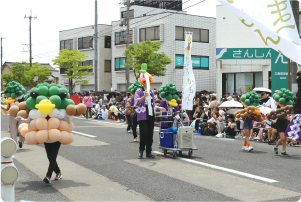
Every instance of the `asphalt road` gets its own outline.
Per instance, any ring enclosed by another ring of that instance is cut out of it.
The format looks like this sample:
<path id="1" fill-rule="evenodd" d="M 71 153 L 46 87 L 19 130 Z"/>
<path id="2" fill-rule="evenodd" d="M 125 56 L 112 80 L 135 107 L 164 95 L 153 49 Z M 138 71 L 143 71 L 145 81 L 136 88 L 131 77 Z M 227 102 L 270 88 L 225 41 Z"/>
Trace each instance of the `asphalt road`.
<path id="1" fill-rule="evenodd" d="M 155 127 L 153 149 L 156 159 L 137 159 L 139 143 L 133 141 L 132 134 L 126 133 L 126 125 L 110 121 L 96 121 L 74 118 L 73 121 L 75 126 L 74 131 L 75 141 L 69 146 L 61 146 L 57 160 L 63 176 L 63 180 L 57 181 L 52 180 L 51 185 L 46 185 L 42 180 L 46 173 L 48 166 L 48 162 L 43 145 L 30 145 L 26 144 L 15 155 L 14 162 L 20 174 L 15 186 L 16 194 L 16 201 L 24 200 L 31 201 L 144 201 L 148 200 L 161 201 L 299 201 L 301 196 L 301 147 L 288 147 L 287 151 L 290 155 L 286 157 L 273 154 L 273 146 L 252 141 L 251 145 L 255 148 L 252 152 L 241 151 L 242 140 L 228 140 L 211 137 L 195 136 L 194 142 L 198 150 L 194 152 L 192 157 L 188 159 L 187 152 L 174 160 L 171 155 L 164 157 L 158 148 L 159 136 Z M 1 137 L 9 136 L 8 130 L 8 116 L 1 115 Z"/>

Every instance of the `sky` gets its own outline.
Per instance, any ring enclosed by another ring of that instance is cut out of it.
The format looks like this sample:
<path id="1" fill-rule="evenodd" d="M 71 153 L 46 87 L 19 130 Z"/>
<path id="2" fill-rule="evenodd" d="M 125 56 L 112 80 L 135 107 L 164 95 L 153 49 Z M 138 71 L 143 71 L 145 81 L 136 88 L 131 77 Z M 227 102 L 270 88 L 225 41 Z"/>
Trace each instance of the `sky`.
<path id="1" fill-rule="evenodd" d="M 3 62 L 20 62 L 24 61 L 29 62 L 29 46 L 25 44 L 29 44 L 29 19 L 24 17 L 29 15 L 32 8 L 32 16 L 37 18 L 32 20 L 32 52 L 33 62 L 46 63 L 52 63 L 51 60 L 55 58 L 59 51 L 59 31 L 71 29 L 95 24 L 94 23 L 94 10 L 95 0 L 8 0 L 10 1 L 0 0 L 0 32 L 3 38 Z M 98 24 L 111 24 L 112 21 L 120 20 L 120 8 L 122 5 L 120 0 L 98 0 Z M 188 14 L 212 17 L 216 17 L 216 5 L 219 4 L 217 0 L 207 0 L 194 6 L 191 6 L 202 0 L 183 0 L 183 10 L 188 12 Z M 192 8 L 184 9 L 190 6 Z"/>

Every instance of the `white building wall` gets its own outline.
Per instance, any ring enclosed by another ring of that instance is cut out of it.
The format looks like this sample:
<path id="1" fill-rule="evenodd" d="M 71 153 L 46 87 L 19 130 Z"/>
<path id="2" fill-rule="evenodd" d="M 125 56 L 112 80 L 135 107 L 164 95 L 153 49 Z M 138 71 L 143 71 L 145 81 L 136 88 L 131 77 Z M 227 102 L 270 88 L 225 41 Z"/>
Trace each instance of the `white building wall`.
<path id="1" fill-rule="evenodd" d="M 162 43 L 161 48 L 157 53 L 164 53 L 172 60 L 172 64 L 166 66 L 167 69 L 165 77 L 154 77 L 155 85 L 151 85 L 157 89 L 162 85 L 169 83 L 174 83 L 180 92 L 182 88 L 183 76 L 183 69 L 175 69 L 175 54 L 184 54 L 184 41 L 175 41 L 175 32 L 176 26 L 180 26 L 192 28 L 198 28 L 209 29 L 209 43 L 194 42 L 192 46 L 192 55 L 198 55 L 209 56 L 209 70 L 194 70 L 197 84 L 197 91 L 204 90 L 216 91 L 216 65 L 215 60 L 216 44 L 215 46 L 216 38 L 216 31 L 215 18 L 211 18 L 184 14 L 179 14 L 163 13 L 161 14 L 137 18 L 130 21 L 130 28 L 134 31 L 133 35 L 134 43 L 139 43 L 139 29 L 149 27 L 160 26 L 160 40 Z M 112 82 L 113 88 L 122 91 L 124 90 L 125 80 L 125 71 L 112 71 Z M 115 57 L 122 57 L 123 53 L 125 49 L 125 45 L 112 45 L 112 60 L 115 66 Z M 119 27 L 119 22 L 112 22 L 112 36 L 115 36 L 115 33 L 123 29 Z M 147 7 L 133 6 L 136 7 L 135 14 L 140 15 L 149 10 Z M 133 72 L 130 70 L 130 83 L 134 82 Z M 160 11 L 165 9 L 156 9 Z"/>

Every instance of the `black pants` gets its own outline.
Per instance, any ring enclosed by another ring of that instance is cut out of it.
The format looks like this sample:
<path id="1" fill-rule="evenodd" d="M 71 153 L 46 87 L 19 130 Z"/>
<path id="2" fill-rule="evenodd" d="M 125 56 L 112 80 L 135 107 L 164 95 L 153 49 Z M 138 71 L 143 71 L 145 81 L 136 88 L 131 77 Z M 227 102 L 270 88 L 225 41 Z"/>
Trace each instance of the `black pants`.
<path id="1" fill-rule="evenodd" d="M 139 121 L 140 137 L 140 145 L 139 149 L 142 151 L 144 151 L 146 147 L 146 153 L 151 153 L 152 149 L 153 138 L 154 126 L 154 116 L 147 116 L 147 120 L 143 120 Z"/>
<path id="2" fill-rule="evenodd" d="M 49 162 L 48 172 L 47 172 L 46 176 L 50 178 L 53 172 L 53 170 L 56 174 L 60 173 L 60 170 L 56 161 L 56 160 L 61 144 L 60 142 L 57 142 L 53 143 L 45 143 L 44 142 L 45 148 Z"/>
<path id="3" fill-rule="evenodd" d="M 86 114 L 86 119 L 88 119 L 88 111 L 91 119 L 92 118 L 91 109 L 91 107 L 87 107 Z"/>
<path id="4" fill-rule="evenodd" d="M 130 115 L 126 115 L 128 123 L 127 130 L 128 131 L 133 127 L 132 118 Z"/>
<path id="5" fill-rule="evenodd" d="M 137 124 L 138 126 L 137 116 L 133 117 L 131 117 L 132 119 L 133 124 L 132 125 L 132 129 L 134 138 L 138 137 L 137 136 Z"/>
<path id="6" fill-rule="evenodd" d="M 195 123 L 195 130 L 198 130 L 199 129 L 199 125 L 200 121 L 198 118 Z"/>

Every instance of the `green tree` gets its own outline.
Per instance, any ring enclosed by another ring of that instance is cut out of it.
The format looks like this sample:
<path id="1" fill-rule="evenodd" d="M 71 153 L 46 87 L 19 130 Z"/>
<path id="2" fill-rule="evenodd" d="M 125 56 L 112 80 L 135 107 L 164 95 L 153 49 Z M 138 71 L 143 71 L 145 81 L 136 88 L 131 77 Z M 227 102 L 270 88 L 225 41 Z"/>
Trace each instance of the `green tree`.
<path id="1" fill-rule="evenodd" d="M 1 79 L 6 83 L 10 82 L 11 81 L 16 81 L 20 83 L 21 85 L 26 86 L 32 85 L 34 86 L 38 84 L 36 83 L 41 82 L 42 82 L 48 78 L 51 74 L 51 72 L 48 68 L 48 67 L 40 65 L 39 63 L 33 63 L 31 68 L 30 63 L 25 62 L 19 63 L 17 62 L 12 64 L 12 68 L 9 70 L 12 72 L 8 73 L 2 74 Z M 38 76 L 38 82 L 33 81 L 33 80 L 35 76 Z"/>
<path id="2" fill-rule="evenodd" d="M 54 63 L 54 65 L 58 65 L 60 69 L 64 69 L 66 74 L 65 78 L 68 78 L 69 82 L 69 93 L 72 94 L 74 86 L 73 85 L 73 81 L 75 81 L 75 85 L 81 85 L 88 84 L 88 80 L 83 76 L 88 75 L 92 73 L 87 71 L 93 67 L 91 66 L 79 66 L 79 62 L 84 62 L 85 60 L 84 58 L 88 57 L 87 55 L 83 53 L 76 50 L 70 50 L 64 49 L 60 51 L 59 55 L 55 57 L 56 58 L 52 60 Z"/>
<path id="3" fill-rule="evenodd" d="M 141 64 L 146 63 L 147 63 L 148 67 L 147 71 L 152 75 L 159 76 L 165 76 L 166 69 L 165 66 L 172 63 L 172 61 L 169 57 L 164 54 L 155 53 L 155 52 L 160 50 L 161 43 L 160 41 L 156 42 L 148 41 L 143 41 L 139 44 L 129 45 L 129 47 L 125 50 L 124 54 L 127 58 L 126 62 L 123 66 L 129 66 L 133 68 L 134 70 L 134 75 L 138 81 L 139 76 L 139 71 L 141 68 Z"/>

